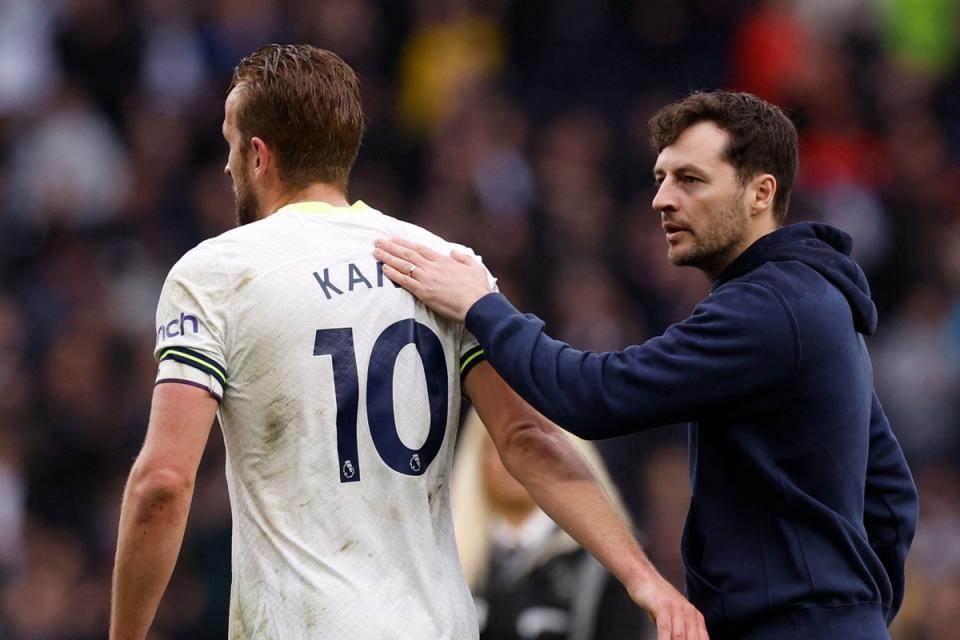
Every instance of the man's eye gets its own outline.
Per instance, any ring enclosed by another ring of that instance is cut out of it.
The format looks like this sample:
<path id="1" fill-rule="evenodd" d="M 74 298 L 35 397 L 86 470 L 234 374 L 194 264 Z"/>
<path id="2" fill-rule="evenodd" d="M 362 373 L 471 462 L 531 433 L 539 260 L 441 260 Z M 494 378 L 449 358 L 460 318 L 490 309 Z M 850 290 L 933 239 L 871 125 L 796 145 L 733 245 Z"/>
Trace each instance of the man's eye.
<path id="1" fill-rule="evenodd" d="M 693 184 L 701 181 L 696 177 L 687 175 L 680 178 L 681 182 L 685 184 Z"/>

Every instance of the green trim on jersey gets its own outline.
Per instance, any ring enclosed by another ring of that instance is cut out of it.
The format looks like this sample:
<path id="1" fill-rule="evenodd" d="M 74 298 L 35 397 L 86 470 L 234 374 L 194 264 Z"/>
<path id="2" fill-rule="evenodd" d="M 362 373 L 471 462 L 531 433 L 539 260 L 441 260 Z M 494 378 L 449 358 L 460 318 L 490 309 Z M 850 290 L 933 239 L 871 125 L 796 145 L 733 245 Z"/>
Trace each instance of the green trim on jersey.
<path id="1" fill-rule="evenodd" d="M 462 380 L 471 369 L 477 364 L 485 359 L 485 350 L 478 345 L 472 348 L 462 355 L 460 362 L 460 375 Z"/>
<path id="2" fill-rule="evenodd" d="M 165 360 L 170 359 L 186 364 L 204 372 L 212 375 L 219 380 L 225 388 L 227 384 L 227 375 L 224 368 L 210 359 L 194 351 L 183 348 L 171 348 L 163 351 L 157 360 L 161 362 Z"/>
<path id="3" fill-rule="evenodd" d="M 348 207 L 340 206 L 336 206 L 329 203 L 317 201 L 304 201 L 292 203 L 278 209 L 276 213 L 287 212 L 298 213 L 321 214 L 338 214 L 370 212 L 374 210 L 362 201 L 358 200 Z"/>

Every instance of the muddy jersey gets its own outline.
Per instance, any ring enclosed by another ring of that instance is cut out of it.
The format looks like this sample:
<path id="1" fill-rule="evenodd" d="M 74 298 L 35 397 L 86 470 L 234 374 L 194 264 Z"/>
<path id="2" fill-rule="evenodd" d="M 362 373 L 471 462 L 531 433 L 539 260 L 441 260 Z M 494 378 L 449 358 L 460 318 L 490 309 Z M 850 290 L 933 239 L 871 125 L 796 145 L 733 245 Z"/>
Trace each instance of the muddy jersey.
<path id="1" fill-rule="evenodd" d="M 445 253 L 468 250 L 357 202 L 349 208 L 310 202 L 288 205 L 266 218 L 199 244 L 172 268 L 162 291 L 157 318 L 158 382 L 201 386 L 217 397 L 227 456 L 226 470 L 233 518 L 230 638 L 477 638 L 475 608 L 458 561 L 448 499 L 448 481 L 460 408 L 462 374 L 484 355 L 463 325 L 443 320 L 385 277 L 372 254 L 375 238 L 404 237 Z"/>

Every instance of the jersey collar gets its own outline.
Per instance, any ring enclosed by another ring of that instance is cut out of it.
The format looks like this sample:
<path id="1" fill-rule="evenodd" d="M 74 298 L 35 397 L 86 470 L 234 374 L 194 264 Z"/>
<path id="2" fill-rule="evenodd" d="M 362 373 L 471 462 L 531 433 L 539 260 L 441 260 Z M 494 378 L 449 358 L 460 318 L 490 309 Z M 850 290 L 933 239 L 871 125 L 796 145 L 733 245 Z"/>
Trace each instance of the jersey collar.
<path id="1" fill-rule="evenodd" d="M 278 209 L 276 213 L 286 212 L 316 214 L 333 214 L 356 213 L 369 211 L 370 207 L 360 200 L 356 200 L 352 205 L 347 207 L 341 206 L 335 206 L 326 202 L 312 201 L 305 201 L 292 203 Z"/>

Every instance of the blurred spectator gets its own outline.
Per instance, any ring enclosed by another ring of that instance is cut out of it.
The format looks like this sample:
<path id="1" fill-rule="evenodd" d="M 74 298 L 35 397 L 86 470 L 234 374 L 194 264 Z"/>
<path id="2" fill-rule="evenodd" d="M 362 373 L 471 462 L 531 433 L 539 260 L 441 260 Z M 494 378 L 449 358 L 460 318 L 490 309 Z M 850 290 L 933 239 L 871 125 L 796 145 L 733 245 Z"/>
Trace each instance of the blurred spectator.
<path id="1" fill-rule="evenodd" d="M 540 204 L 547 218 L 545 241 L 553 256 L 559 259 L 566 253 L 606 256 L 609 251 L 609 238 L 616 228 L 613 224 L 614 205 L 613 194 L 605 174 L 609 166 L 612 138 L 609 124 L 597 111 L 590 109 L 578 109 L 564 113 L 551 122 L 541 142 L 540 159 L 537 167 L 541 196 Z"/>
<path id="2" fill-rule="evenodd" d="M 4 16 L 0 24 L 0 118 L 6 115 L 29 112 L 37 102 L 41 102 L 56 83 L 57 70 L 51 35 L 59 2 L 39 3 L 32 0 L 0 0 L 0 15 Z"/>
<path id="3" fill-rule="evenodd" d="M 0 428 L 7 428 L 14 432 L 13 426 L 18 423 L 27 419 L 27 413 L 31 409 L 33 389 L 29 379 L 28 359 L 29 336 L 27 328 L 27 321 L 20 307 L 9 297 L 0 292 L 0 387 L 3 391 L 0 395 Z M 12 447 L 11 451 L 15 451 L 16 447 Z"/>
<path id="4" fill-rule="evenodd" d="M 565 339 L 591 350 L 602 351 L 616 350 L 628 345 L 639 343 L 644 335 L 643 329 L 636 320 L 638 314 L 603 264 L 595 259 L 576 259 L 566 258 L 563 266 L 556 275 L 554 289 L 552 293 L 553 317 L 557 319 L 558 335 L 563 335 Z"/>
<path id="5" fill-rule="evenodd" d="M 0 586 L 7 582 L 11 576 L 24 569 L 24 539 L 26 495 L 26 479 L 23 474 L 23 445 L 16 433 L 8 426 L 3 426 L 0 431 Z"/>
<path id="6" fill-rule="evenodd" d="M 461 104 L 465 104 L 472 88 L 485 81 L 504 64 L 503 36 L 497 23 L 474 11 L 467 0 L 420 0 L 416 5 L 416 24 L 408 38 L 402 57 L 399 80 L 400 86 L 398 105 L 401 126 L 411 133 L 431 133 Z"/>
<path id="7" fill-rule="evenodd" d="M 887 320 L 873 355 L 878 370 L 877 392 L 882 399 L 892 425 L 895 425 L 904 450 L 915 460 L 922 461 L 952 450 L 959 444 L 957 426 L 960 419 L 956 382 L 959 374 L 954 363 L 943 355 L 948 352 L 946 320 L 950 301 L 938 287 L 929 284 L 917 288 L 909 295 L 901 314 Z"/>
<path id="8" fill-rule="evenodd" d="M 793 9 L 789 0 L 766 0 L 757 4 L 755 9 L 745 17 L 739 28 L 733 53 L 734 67 L 732 80 L 734 88 L 752 93 L 779 105 L 787 105 L 796 75 L 809 60 L 810 46 L 810 37 L 805 26 Z"/>
<path id="9" fill-rule="evenodd" d="M 525 490 L 504 468 L 490 438 L 476 414 L 471 412 L 464 426 L 454 464 L 451 492 L 455 531 L 465 572 L 477 605 L 482 640 L 581 640 L 655 636 L 642 611 L 632 604 L 621 585 L 537 507 Z M 596 452 L 590 444 L 571 438 L 618 506 L 619 498 Z M 628 518 L 621 504 L 620 512 Z"/>
<path id="10" fill-rule="evenodd" d="M 644 547 L 651 559 L 663 575 L 678 589 L 683 589 L 685 584 L 685 572 L 679 545 L 690 499 L 689 468 L 685 449 L 677 445 L 666 444 L 651 452 L 640 472 L 640 488 L 644 503 L 641 508 L 642 518 L 640 525 Z"/>
<path id="11" fill-rule="evenodd" d="M 43 227 L 59 223 L 71 228 L 85 227 L 106 222 L 115 215 L 127 194 L 129 171 L 125 150 L 115 131 L 101 113 L 95 110 L 80 91 L 64 86 L 33 126 L 27 129 L 14 146 L 9 163 L 11 200 L 10 209 L 14 218 L 25 225 Z"/>
<path id="12" fill-rule="evenodd" d="M 134 4 L 120 0 L 64 0 L 64 8 L 57 25 L 55 43 L 61 66 L 70 84 L 81 88 L 116 127 L 121 127 L 125 119 L 124 103 L 139 80 L 142 43 L 139 21 Z"/>
<path id="13" fill-rule="evenodd" d="M 896 61 L 931 75 L 938 75 L 948 70 L 955 62 L 960 46 L 960 29 L 958 21 L 958 4 L 951 0 L 894 0 L 881 4 L 886 10 L 886 30 L 891 57 Z"/>
<path id="14" fill-rule="evenodd" d="M 897 639 L 912 640 L 937 640 L 953 636 L 960 621 L 960 538 L 956 535 L 960 526 L 960 474 L 954 466 L 941 458 L 921 468 L 916 475 L 917 486 L 924 498 L 917 534 L 908 564 L 908 579 L 911 586 L 904 604 L 904 613 L 894 628 Z"/>
<path id="15" fill-rule="evenodd" d="M 145 27 L 143 53 L 142 93 L 153 105 L 175 114 L 183 111 L 185 107 L 204 87 L 209 81 L 203 57 L 203 47 L 199 35 L 194 28 L 195 6 L 185 0 L 142 0 Z"/>
<path id="16" fill-rule="evenodd" d="M 207 8 L 204 21 L 200 31 L 203 46 L 209 67 L 215 79 L 225 86 L 237 61 L 264 44 L 283 39 L 286 24 L 277 0 L 210 0 L 204 3 Z"/>

